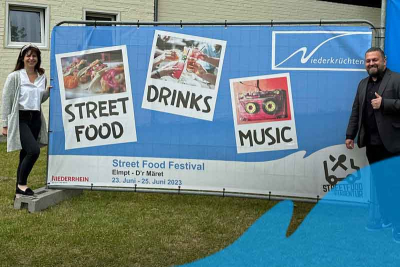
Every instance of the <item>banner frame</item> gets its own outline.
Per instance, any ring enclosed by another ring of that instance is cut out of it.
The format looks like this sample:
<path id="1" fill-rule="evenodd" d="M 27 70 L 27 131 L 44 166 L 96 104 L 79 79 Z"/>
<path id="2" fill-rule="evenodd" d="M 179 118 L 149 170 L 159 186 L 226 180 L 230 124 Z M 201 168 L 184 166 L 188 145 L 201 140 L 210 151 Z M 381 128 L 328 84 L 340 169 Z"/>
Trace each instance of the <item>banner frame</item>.
<path id="1" fill-rule="evenodd" d="M 225 28 L 229 26 L 266 26 L 271 27 L 278 26 L 313 25 L 317 26 L 328 25 L 341 26 L 344 24 L 348 25 L 361 24 L 368 25 L 373 31 L 375 37 L 371 44 L 372 45 L 380 46 L 380 30 L 371 22 L 367 20 L 352 19 L 342 20 L 321 20 L 282 20 L 256 21 L 242 22 L 238 21 L 210 22 L 184 22 L 181 20 L 178 22 L 154 22 L 132 21 L 88 21 L 80 20 L 62 21 L 56 24 L 55 27 L 61 26 L 65 24 L 85 25 L 104 26 L 108 26 L 111 24 L 115 26 L 135 26 L 139 28 L 141 26 L 179 26 L 181 29 L 184 26 L 224 26 Z M 47 181 L 49 169 L 48 163 L 49 161 L 49 152 L 47 149 L 47 158 L 45 184 L 46 189 L 60 189 L 85 190 L 108 191 L 131 192 L 156 193 L 188 194 L 195 195 L 205 195 L 226 197 L 239 197 L 263 199 L 274 200 L 289 200 L 316 203 L 322 200 L 318 194 L 315 198 L 295 197 L 291 196 L 273 195 L 271 191 L 266 195 L 230 192 L 225 192 L 225 187 L 220 191 L 188 190 L 181 189 L 179 185 L 177 189 L 166 189 L 138 188 L 134 187 L 130 188 L 109 187 L 89 186 L 64 186 L 50 185 Z M 324 203 L 339 203 L 364 206 L 369 204 L 361 203 L 348 202 L 341 200 L 323 200 Z M 51 112 L 49 107 L 49 116 L 48 120 L 50 126 Z M 48 131 L 49 136 L 52 131 Z"/>

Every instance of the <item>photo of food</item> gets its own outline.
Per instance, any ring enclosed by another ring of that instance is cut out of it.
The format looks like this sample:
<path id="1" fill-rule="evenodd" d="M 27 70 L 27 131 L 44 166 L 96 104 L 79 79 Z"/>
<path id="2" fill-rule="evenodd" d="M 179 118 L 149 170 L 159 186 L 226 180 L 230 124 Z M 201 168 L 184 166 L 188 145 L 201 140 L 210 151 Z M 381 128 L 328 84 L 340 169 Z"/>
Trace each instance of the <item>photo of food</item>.
<path id="1" fill-rule="evenodd" d="M 288 87 L 288 85 L 285 77 L 276 77 L 278 78 L 259 79 L 236 81 L 233 83 L 234 95 L 237 118 L 237 124 L 245 124 L 265 122 L 291 120 L 291 111 Z"/>
<path id="2" fill-rule="evenodd" d="M 180 35 L 165 32 L 161 32 L 156 35 L 156 40 L 155 47 L 153 47 L 151 59 L 151 71 L 150 78 L 157 79 L 209 89 L 215 89 L 218 81 L 222 66 L 222 61 L 225 48 L 225 43 L 221 41 L 209 39 L 192 37 L 191 36 L 183 37 Z"/>
<path id="3" fill-rule="evenodd" d="M 92 96 L 102 94 L 110 94 L 126 92 L 126 87 L 125 74 L 123 60 L 122 50 L 106 50 L 101 52 L 87 53 L 78 55 L 63 57 L 61 59 L 61 63 L 63 79 L 60 83 L 65 88 L 65 99 L 71 99 Z"/>

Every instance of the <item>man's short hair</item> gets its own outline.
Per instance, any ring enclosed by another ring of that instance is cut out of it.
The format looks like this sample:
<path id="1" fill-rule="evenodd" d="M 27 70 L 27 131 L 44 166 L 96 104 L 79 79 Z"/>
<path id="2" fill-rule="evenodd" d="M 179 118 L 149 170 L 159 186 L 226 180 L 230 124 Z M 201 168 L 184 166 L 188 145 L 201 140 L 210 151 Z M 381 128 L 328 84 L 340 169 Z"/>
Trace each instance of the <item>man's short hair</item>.
<path id="1" fill-rule="evenodd" d="M 365 54 L 372 52 L 379 52 L 384 60 L 386 57 L 385 53 L 384 52 L 381 48 L 377 47 L 372 47 L 368 49 Z"/>

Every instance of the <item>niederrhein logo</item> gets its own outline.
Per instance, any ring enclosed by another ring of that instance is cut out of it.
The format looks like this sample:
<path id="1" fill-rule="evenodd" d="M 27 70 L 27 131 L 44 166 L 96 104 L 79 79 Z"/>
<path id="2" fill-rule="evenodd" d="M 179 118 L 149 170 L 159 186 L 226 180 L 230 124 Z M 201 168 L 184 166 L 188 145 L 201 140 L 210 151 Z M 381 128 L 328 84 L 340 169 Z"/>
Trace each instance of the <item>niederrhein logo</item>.
<path id="1" fill-rule="evenodd" d="M 370 46 L 372 35 L 370 31 L 290 31 L 272 31 L 272 70 L 318 70 L 341 71 L 365 71 L 364 62 L 364 53 Z"/>

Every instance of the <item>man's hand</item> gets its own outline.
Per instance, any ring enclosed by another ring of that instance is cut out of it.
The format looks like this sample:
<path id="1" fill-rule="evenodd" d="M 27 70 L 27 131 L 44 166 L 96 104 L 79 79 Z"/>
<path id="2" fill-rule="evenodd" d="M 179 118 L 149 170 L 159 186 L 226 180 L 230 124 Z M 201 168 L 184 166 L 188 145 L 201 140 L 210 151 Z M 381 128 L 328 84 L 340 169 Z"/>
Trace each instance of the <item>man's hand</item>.
<path id="1" fill-rule="evenodd" d="M 372 104 L 373 109 L 379 109 L 381 107 L 382 97 L 377 93 L 375 93 L 375 96 L 378 98 L 376 98 L 371 101 L 371 106 Z"/>
<path id="2" fill-rule="evenodd" d="M 169 51 L 165 51 L 165 60 L 168 61 L 175 61 L 179 60 L 179 56 L 177 52 L 178 51 L 172 50 L 167 50 Z"/>
<path id="3" fill-rule="evenodd" d="M 353 149 L 354 147 L 354 140 L 350 139 L 346 139 L 345 143 L 348 150 L 349 149 Z"/>
<path id="4" fill-rule="evenodd" d="M 169 76 L 173 77 L 173 73 L 180 70 L 179 67 L 176 67 L 174 62 L 173 62 L 164 66 L 158 70 L 160 74 L 161 77 L 165 76 Z"/>
<path id="5" fill-rule="evenodd" d="M 8 128 L 7 127 L 3 127 L 2 130 L 2 135 L 7 136 L 8 130 Z"/>

